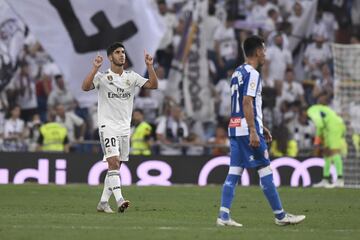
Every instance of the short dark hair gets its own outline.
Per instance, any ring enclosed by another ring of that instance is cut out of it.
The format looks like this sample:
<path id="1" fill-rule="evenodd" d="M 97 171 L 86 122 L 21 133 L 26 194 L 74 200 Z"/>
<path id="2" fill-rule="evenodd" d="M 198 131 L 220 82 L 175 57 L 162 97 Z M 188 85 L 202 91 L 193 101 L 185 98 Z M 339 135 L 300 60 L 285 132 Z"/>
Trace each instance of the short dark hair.
<path id="1" fill-rule="evenodd" d="M 64 77 L 60 74 L 55 75 L 54 77 L 56 81 L 60 79 L 61 78 L 62 78 Z"/>
<path id="2" fill-rule="evenodd" d="M 247 57 L 254 56 L 256 49 L 263 47 L 264 41 L 261 37 L 257 36 L 254 35 L 247 38 L 244 42 L 243 46 L 244 52 L 246 56 Z"/>
<path id="3" fill-rule="evenodd" d="M 287 67 L 285 73 L 289 72 L 293 72 L 294 74 L 294 69 L 291 67 Z"/>
<path id="4" fill-rule="evenodd" d="M 134 112 L 138 112 L 142 115 L 144 115 L 144 113 L 142 109 L 138 108 L 137 108 L 132 111 Z"/>
<path id="5" fill-rule="evenodd" d="M 124 45 L 120 42 L 115 42 L 111 44 L 107 49 L 107 56 L 111 55 L 116 49 L 120 47 L 124 49 L 125 51 L 125 49 Z"/>

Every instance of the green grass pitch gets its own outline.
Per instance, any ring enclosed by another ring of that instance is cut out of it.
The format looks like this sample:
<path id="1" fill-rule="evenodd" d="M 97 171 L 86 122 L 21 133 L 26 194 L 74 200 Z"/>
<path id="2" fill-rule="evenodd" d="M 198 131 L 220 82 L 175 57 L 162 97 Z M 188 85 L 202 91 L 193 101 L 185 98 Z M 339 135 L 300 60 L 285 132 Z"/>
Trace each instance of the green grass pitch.
<path id="1" fill-rule="evenodd" d="M 105 214 L 96 212 L 96 207 L 102 188 L 83 185 L 69 185 L 65 186 L 25 184 L 26 185 L 0 185 L 0 240 L 15 239 L 34 239 L 38 240 L 47 239 L 76 239 L 80 240 L 99 239 L 172 239 L 218 239 L 222 240 L 229 239 L 277 239 L 314 239 L 318 240 L 341 239 L 360 239 L 360 189 L 328 189 L 294 188 L 281 187 L 279 190 L 285 209 L 291 213 L 304 214 L 308 217 L 302 224 L 291 226 L 279 227 L 274 224 L 273 215 L 259 187 L 238 187 L 232 210 L 232 217 L 243 224 L 244 228 L 224 228 L 215 226 L 215 222 L 218 211 L 221 186 L 198 187 L 194 186 L 150 187 L 123 187 L 123 193 L 131 202 L 132 206 L 123 214 Z M 111 205 L 115 206 L 115 202 L 112 197 Z"/>

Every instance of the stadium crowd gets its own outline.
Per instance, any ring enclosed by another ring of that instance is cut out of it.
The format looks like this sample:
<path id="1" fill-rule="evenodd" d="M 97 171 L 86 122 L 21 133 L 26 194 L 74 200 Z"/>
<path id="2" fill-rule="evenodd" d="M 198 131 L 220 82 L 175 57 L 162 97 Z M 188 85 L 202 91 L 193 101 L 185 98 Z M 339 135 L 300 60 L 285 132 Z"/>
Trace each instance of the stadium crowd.
<path id="1" fill-rule="evenodd" d="M 156 53 L 155 68 L 159 81 L 159 89 L 155 91 L 141 90 L 135 99 L 133 121 L 132 154 L 148 155 L 152 154 L 171 155 L 200 155 L 205 154 L 222 155 L 228 153 L 229 142 L 227 136 L 228 116 L 230 112 L 230 78 L 234 69 L 245 60 L 241 48 L 242 41 L 248 36 L 255 34 L 262 36 L 267 41 L 267 61 L 262 68 L 264 120 L 266 126 L 273 131 L 274 140 L 270 148 L 273 157 L 306 155 L 311 148 L 315 131 L 313 123 L 308 120 L 306 113 L 308 107 L 320 101 L 331 106 L 334 93 L 334 79 L 331 46 L 333 42 L 355 44 L 360 42 L 360 7 L 358 1 L 344 1 L 338 5 L 333 1 L 319 0 L 314 22 L 311 26 L 309 37 L 299 38 L 299 43 L 295 48 L 291 46 L 290 38 L 297 37 L 301 16 L 306 12 L 311 0 L 227 0 L 209 0 L 208 15 L 203 24 L 206 33 L 210 83 L 213 97 L 215 101 L 216 119 L 206 125 L 200 125 L 192 119 L 187 117 L 182 107 L 176 103 L 167 90 L 167 84 L 172 84 L 168 74 L 184 28 L 182 9 L 186 1 L 176 0 L 169 1 L 157 0 L 158 8 L 167 28 L 164 36 Z M 80 107 L 75 96 L 70 91 L 60 70 L 33 35 L 29 34 L 24 45 L 19 68 L 10 84 L 0 92 L 0 151 L 39 151 L 44 137 L 41 128 L 45 123 L 52 122 L 61 123 L 66 129 L 68 141 L 64 142 L 71 152 L 101 152 L 97 127 L 97 105 L 87 108 Z"/>

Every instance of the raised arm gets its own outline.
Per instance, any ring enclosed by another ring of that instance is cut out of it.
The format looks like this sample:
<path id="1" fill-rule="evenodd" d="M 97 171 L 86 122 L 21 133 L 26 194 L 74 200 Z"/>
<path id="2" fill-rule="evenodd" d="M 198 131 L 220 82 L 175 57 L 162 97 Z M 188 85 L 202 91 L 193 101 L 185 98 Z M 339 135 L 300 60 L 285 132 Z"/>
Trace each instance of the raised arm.
<path id="1" fill-rule="evenodd" d="M 149 76 L 149 80 L 143 85 L 143 88 L 152 89 L 157 89 L 158 87 L 158 80 L 157 76 L 153 67 L 153 60 L 152 56 L 145 51 L 144 52 L 145 62 Z"/>
<path id="2" fill-rule="evenodd" d="M 93 66 L 91 70 L 84 80 L 82 84 L 82 90 L 84 91 L 88 91 L 93 89 L 94 88 L 93 84 L 93 80 L 97 72 L 101 66 L 103 62 L 103 58 L 102 56 L 98 54 L 95 58 L 93 62 Z"/>
<path id="3" fill-rule="evenodd" d="M 248 144 L 252 147 L 257 147 L 261 144 L 260 143 L 259 137 L 256 130 L 254 117 L 253 100 L 254 98 L 251 96 L 244 96 L 243 101 L 243 106 L 245 118 L 249 129 L 250 139 L 250 144 Z"/>

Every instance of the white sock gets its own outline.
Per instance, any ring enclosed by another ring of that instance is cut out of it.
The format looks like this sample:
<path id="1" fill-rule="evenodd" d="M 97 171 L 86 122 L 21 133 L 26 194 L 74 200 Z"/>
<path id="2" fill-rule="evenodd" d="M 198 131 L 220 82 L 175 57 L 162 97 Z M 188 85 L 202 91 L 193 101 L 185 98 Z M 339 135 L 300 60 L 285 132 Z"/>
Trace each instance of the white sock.
<path id="1" fill-rule="evenodd" d="M 104 186 L 100 201 L 103 202 L 108 202 L 112 194 L 112 190 L 110 186 L 109 181 L 108 174 L 106 174 L 104 182 Z"/>
<path id="2" fill-rule="evenodd" d="M 111 188 L 117 202 L 118 202 L 123 199 L 122 193 L 121 190 L 121 185 L 120 181 L 119 170 L 109 170 L 108 173 L 108 179 L 110 188 Z"/>

